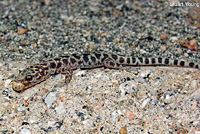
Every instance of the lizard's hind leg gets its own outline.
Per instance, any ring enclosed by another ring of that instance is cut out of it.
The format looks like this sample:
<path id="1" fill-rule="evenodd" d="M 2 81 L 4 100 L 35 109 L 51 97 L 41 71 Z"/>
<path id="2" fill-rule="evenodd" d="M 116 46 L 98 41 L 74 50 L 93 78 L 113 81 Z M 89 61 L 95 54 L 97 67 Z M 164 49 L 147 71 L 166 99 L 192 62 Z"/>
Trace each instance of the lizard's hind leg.
<path id="1" fill-rule="evenodd" d="M 121 69 L 122 67 L 122 65 L 120 64 L 115 60 L 111 58 L 106 58 L 103 62 L 104 66 L 108 68 Z"/>

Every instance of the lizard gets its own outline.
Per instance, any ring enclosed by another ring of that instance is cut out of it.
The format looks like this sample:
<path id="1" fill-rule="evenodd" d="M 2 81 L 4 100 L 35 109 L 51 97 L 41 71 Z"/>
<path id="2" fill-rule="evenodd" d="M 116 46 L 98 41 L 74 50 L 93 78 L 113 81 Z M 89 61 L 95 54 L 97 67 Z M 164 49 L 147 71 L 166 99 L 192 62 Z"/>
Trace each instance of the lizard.
<path id="1" fill-rule="evenodd" d="M 69 83 L 72 77 L 73 70 L 78 69 L 87 69 L 100 67 L 104 67 L 114 69 L 120 69 L 124 66 L 142 66 L 146 65 L 151 66 L 157 65 L 174 66 L 188 67 L 200 69 L 200 64 L 195 63 L 181 60 L 165 58 L 157 57 L 158 58 L 142 57 L 134 57 L 132 56 L 128 57 L 115 54 L 97 53 L 92 53 L 86 54 L 88 53 L 84 54 L 74 54 L 62 56 L 61 57 L 52 59 L 47 61 L 43 63 L 34 64 L 26 67 L 21 71 L 19 71 L 19 73 L 17 77 L 12 82 L 12 88 L 17 92 L 23 92 L 24 90 L 34 86 L 44 81 L 50 77 L 51 75 L 58 74 L 58 73 L 65 74 L 65 83 Z"/>

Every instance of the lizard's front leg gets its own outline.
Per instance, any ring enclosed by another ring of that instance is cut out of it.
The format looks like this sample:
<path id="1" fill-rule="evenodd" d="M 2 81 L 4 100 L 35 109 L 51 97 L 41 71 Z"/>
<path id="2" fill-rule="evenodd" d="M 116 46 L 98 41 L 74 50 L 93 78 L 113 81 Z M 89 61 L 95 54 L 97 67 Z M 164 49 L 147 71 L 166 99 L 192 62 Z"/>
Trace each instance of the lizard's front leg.
<path id="1" fill-rule="evenodd" d="M 68 84 L 71 80 L 73 72 L 73 70 L 69 68 L 62 68 L 61 70 L 61 74 L 64 74 L 65 76 L 65 83 L 67 83 Z"/>

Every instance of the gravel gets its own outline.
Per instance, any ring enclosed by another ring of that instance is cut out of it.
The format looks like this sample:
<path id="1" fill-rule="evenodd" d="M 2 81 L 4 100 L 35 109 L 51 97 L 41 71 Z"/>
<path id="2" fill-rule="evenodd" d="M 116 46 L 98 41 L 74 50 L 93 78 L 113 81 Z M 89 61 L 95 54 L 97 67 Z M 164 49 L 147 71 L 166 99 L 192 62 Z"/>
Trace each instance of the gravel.
<path id="1" fill-rule="evenodd" d="M 193 61 L 199 63 L 200 56 L 195 46 L 191 46 L 190 41 L 199 42 L 199 7 L 193 6 L 170 6 L 171 3 L 178 2 L 173 0 L 167 1 L 117 1 L 83 1 L 75 0 L 71 1 L 41 0 L 34 1 L 28 0 L 12 0 L 8 1 L 4 0 L 0 2 L 0 121 L 0 132 L 5 133 L 19 133 L 23 134 L 40 133 L 118 133 L 122 134 L 131 133 L 200 133 L 200 72 L 196 69 L 173 67 L 133 67 L 129 69 L 117 70 L 100 68 L 88 70 L 75 70 L 71 82 L 67 85 L 63 85 L 64 79 L 63 75 L 52 76 L 47 80 L 21 93 L 17 93 L 13 91 L 10 84 L 17 74 L 19 70 L 30 64 L 42 62 L 51 58 L 66 54 L 89 52 L 94 52 L 114 53 L 129 56 L 158 57 L 165 57 Z M 183 2 L 200 3 L 198 0 L 194 1 L 182 1 Z M 186 47 L 181 46 L 179 42 L 183 42 L 183 39 Z M 198 43 L 193 43 L 198 47 Z"/>

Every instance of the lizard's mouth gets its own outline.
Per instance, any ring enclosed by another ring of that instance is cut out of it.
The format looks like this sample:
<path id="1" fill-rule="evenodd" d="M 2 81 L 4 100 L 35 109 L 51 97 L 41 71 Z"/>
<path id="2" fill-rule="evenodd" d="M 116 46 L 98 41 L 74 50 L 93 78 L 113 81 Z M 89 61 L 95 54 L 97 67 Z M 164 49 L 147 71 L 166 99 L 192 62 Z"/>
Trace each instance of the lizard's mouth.
<path id="1" fill-rule="evenodd" d="M 16 92 L 20 92 L 24 90 L 25 89 L 25 85 L 23 83 L 19 82 L 17 82 L 13 81 L 12 84 L 13 91 L 14 89 Z"/>

